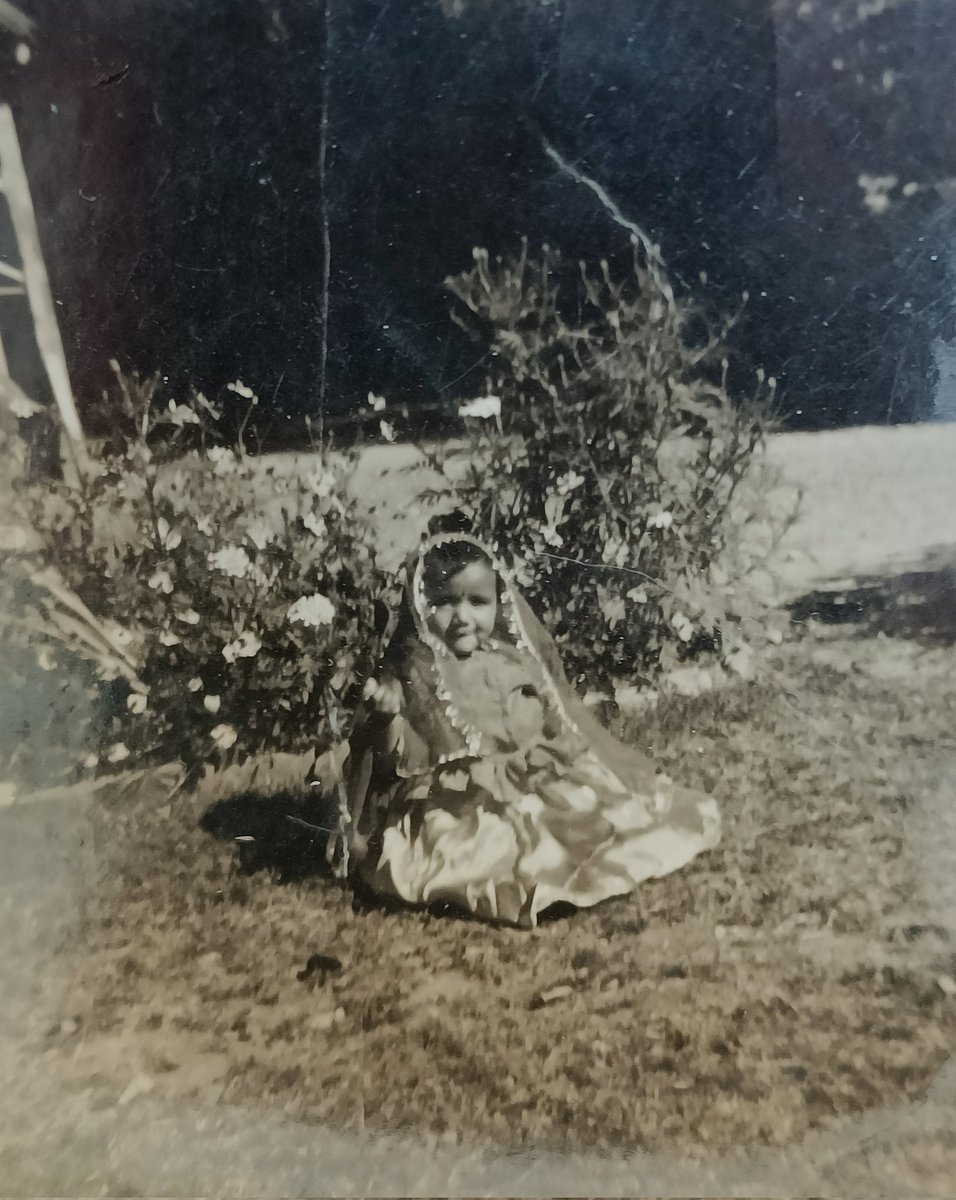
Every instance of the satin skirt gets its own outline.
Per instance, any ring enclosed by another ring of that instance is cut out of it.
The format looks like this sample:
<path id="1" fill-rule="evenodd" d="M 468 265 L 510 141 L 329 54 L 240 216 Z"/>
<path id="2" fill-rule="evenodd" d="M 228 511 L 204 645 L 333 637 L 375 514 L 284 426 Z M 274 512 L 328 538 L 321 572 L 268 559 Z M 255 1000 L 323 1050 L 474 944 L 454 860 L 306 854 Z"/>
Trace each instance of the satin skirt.
<path id="1" fill-rule="evenodd" d="M 720 818 L 714 799 L 676 787 L 664 776 L 657 777 L 652 794 L 630 793 L 597 757 L 588 752 L 571 763 L 539 751 L 536 757 L 454 764 L 400 785 L 388 805 L 374 851 L 359 869 L 365 883 L 375 891 L 417 906 L 447 904 L 482 918 L 530 928 L 544 911 L 559 903 L 585 908 L 631 891 L 645 880 L 678 870 L 720 841 Z"/>

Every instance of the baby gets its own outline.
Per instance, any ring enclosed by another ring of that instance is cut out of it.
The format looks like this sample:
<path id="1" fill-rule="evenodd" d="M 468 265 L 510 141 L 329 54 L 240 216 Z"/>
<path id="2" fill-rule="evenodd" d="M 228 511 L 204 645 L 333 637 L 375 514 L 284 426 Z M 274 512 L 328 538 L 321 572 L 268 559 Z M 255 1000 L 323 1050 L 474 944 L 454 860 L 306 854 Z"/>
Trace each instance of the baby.
<path id="1" fill-rule="evenodd" d="M 476 538 L 456 534 L 431 536 L 409 566 L 404 604 L 380 675 L 365 685 L 365 707 L 350 737 L 347 778 L 353 875 L 375 893 L 416 905 L 446 904 L 479 917 L 530 927 L 555 903 L 586 907 L 632 890 L 644 879 L 676 869 L 716 843 L 720 824 L 712 799 L 664 785 L 651 762 L 598 726 L 566 683 L 555 644 L 518 594 L 506 571 Z"/>
<path id="2" fill-rule="evenodd" d="M 499 581 L 490 559 L 479 547 L 466 543 L 456 543 L 452 552 L 442 552 L 442 547 L 436 547 L 425 560 L 423 576 L 429 630 L 458 659 L 468 659 L 475 651 L 489 643 L 495 631 L 499 610 L 498 593 Z M 370 707 L 383 716 L 396 716 L 402 709 L 402 688 L 397 680 L 386 677 L 380 680 L 369 679 L 362 697 Z"/>

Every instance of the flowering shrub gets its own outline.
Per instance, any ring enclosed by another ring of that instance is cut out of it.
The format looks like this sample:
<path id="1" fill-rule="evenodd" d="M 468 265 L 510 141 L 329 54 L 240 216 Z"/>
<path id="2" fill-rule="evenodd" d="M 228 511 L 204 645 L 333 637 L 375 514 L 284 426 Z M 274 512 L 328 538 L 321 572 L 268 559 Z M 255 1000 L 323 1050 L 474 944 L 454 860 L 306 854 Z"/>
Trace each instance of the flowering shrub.
<path id="1" fill-rule="evenodd" d="M 16 482 L 12 504 L 24 534 L 7 540 L 6 578 L 13 581 L 7 636 L 33 641 L 49 664 L 51 653 L 73 653 L 94 661 L 113 706 L 88 764 L 178 757 L 190 768 L 270 750 L 297 751 L 330 743 L 345 723 L 359 684 L 376 657 L 375 607 L 381 584 L 366 527 L 345 497 L 344 464 L 319 455 L 303 478 L 245 454 L 241 435 L 233 446 L 223 441 L 224 411 L 201 395 L 158 407 L 155 382 L 120 377 L 119 413 L 89 473 L 72 481 Z M 249 410 L 257 401 L 251 390 L 238 382 L 230 389 Z"/>
<path id="2" fill-rule="evenodd" d="M 729 664 L 746 673 L 751 635 L 766 632 L 766 615 L 742 579 L 763 560 L 786 519 L 789 498 L 753 471 L 776 384 L 759 373 L 752 396 L 732 401 L 727 389 L 726 335 L 732 322 L 713 332 L 694 309 L 676 299 L 655 249 L 635 236 L 633 271 L 624 279 L 615 279 L 605 262 L 595 271 L 582 265 L 573 286 L 558 253 L 545 247 L 540 258 L 491 259 L 485 250 L 474 251 L 474 268 L 446 282 L 461 305 L 455 316 L 491 349 L 484 395 L 460 406 L 470 448 L 457 471 L 446 450 L 434 452 L 462 509 L 515 562 L 520 578 L 563 648 L 572 676 L 607 686 L 614 677 L 635 679 L 703 651 L 722 653 Z"/>

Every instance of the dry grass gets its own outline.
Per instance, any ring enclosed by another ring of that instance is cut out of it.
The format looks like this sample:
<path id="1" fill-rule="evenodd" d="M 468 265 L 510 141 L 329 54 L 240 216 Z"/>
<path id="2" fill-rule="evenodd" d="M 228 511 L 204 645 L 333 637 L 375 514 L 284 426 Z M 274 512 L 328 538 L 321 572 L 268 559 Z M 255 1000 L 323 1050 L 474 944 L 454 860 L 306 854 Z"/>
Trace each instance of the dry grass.
<path id="1" fill-rule="evenodd" d="M 933 809 L 933 756 L 956 756 L 956 650 L 939 648 L 917 663 L 907 645 L 871 640 L 800 645 L 782 650 L 771 680 L 692 700 L 673 700 L 630 732 L 673 776 L 716 793 L 725 816 L 724 845 L 680 874 L 649 884 L 630 897 L 526 933 L 361 904 L 325 877 L 305 874 L 281 798 L 220 805 L 213 818 L 221 834 L 253 829 L 276 854 L 275 830 L 286 829 L 285 872 L 239 870 L 233 841 L 217 840 L 199 826 L 209 800 L 143 787 L 134 797 L 103 792 L 94 811 L 102 876 L 88 914 L 73 1002 L 80 1029 L 57 1042 L 75 1072 L 95 1072 L 122 1089 L 137 1072 L 148 1073 L 159 1093 L 283 1108 L 298 1116 L 342 1125 L 427 1130 L 451 1140 L 579 1149 L 788 1143 L 835 1116 L 918 1095 L 956 1045 L 956 1000 L 938 982 L 953 971 L 954 959 L 920 847 L 927 829 L 936 844 L 956 845 L 956 814 L 947 831 Z M 544 1005 L 540 995 L 563 985 L 564 995 Z"/>

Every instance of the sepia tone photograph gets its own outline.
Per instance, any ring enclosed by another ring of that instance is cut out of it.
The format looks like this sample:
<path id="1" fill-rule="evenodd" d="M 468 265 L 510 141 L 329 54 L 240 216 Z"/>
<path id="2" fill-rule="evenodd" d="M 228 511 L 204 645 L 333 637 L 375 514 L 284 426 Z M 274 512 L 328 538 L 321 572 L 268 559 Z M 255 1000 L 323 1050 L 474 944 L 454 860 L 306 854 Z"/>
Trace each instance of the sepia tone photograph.
<path id="1" fill-rule="evenodd" d="M 0 1195 L 12 1197 L 951 1196 L 956 1170 L 956 7 L 937 0 L 0 0 L 0 1005 Z"/>

